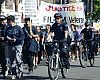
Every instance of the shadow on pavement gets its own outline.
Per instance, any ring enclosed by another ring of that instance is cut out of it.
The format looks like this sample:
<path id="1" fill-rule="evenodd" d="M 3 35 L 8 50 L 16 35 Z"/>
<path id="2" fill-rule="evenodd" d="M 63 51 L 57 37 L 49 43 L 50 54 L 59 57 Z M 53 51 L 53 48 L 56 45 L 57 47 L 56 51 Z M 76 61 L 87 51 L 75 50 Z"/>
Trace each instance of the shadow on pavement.
<path id="1" fill-rule="evenodd" d="M 71 67 L 82 67 L 79 65 L 71 65 Z"/>
<path id="2" fill-rule="evenodd" d="M 49 79 L 49 77 L 37 76 L 23 76 L 22 79 L 15 79 L 18 80 L 31 80 L 29 79 L 34 80 L 45 80 Z M 6 78 L 5 78 L 1 76 L 0 75 L 0 80 L 11 80 L 11 78 L 10 77 Z"/>
<path id="3" fill-rule="evenodd" d="M 90 79 L 81 79 L 77 78 L 79 79 L 75 78 L 67 78 L 67 80 L 92 80 Z"/>

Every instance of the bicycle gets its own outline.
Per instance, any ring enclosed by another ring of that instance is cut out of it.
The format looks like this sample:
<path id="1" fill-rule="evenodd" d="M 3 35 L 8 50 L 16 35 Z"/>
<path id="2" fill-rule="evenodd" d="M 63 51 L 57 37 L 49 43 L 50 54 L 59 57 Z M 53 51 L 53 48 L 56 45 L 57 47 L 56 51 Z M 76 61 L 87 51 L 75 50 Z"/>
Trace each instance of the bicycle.
<path id="1" fill-rule="evenodd" d="M 56 40 L 52 42 L 48 42 L 50 46 L 51 43 L 52 47 L 52 54 L 53 55 L 49 56 L 48 63 L 48 73 L 51 80 L 57 80 L 59 78 L 59 74 L 61 70 L 62 77 L 65 78 L 68 76 L 68 70 L 65 66 L 63 60 L 63 58 L 61 58 L 60 53 L 59 47 L 59 43 L 63 42 L 61 41 L 56 41 Z"/>
<path id="2" fill-rule="evenodd" d="M 83 47 L 84 50 L 79 52 L 79 57 L 80 65 L 84 68 L 88 67 L 87 66 L 87 62 L 89 61 L 91 67 L 95 66 L 94 65 L 94 59 L 95 57 L 93 52 L 93 55 L 90 51 L 90 49 L 88 45 L 86 44 L 89 43 L 89 39 L 88 41 L 84 41 L 80 42 L 83 44 L 80 44 L 84 46 Z"/>

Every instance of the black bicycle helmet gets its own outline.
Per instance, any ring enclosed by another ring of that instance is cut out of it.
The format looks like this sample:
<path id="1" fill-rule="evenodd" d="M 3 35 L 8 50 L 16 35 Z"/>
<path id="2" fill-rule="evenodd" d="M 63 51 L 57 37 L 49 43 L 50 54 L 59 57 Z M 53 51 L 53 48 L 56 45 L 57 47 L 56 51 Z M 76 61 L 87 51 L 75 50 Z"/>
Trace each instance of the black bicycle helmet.
<path id="1" fill-rule="evenodd" d="M 24 21 L 30 21 L 30 18 L 25 18 Z"/>
<path id="2" fill-rule="evenodd" d="M 15 16 L 11 15 L 10 14 L 7 18 L 7 20 L 15 21 Z"/>
<path id="3" fill-rule="evenodd" d="M 55 18 L 59 17 L 62 18 L 62 14 L 60 13 L 55 13 L 54 18 Z"/>

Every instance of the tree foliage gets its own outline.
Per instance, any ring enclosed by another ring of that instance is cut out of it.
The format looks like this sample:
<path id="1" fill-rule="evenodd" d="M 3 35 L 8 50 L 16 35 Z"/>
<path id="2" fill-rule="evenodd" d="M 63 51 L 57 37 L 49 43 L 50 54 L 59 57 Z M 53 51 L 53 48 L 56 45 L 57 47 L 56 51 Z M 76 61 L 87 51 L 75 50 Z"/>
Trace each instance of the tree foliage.
<path id="1" fill-rule="evenodd" d="M 99 18 L 100 20 L 100 0 L 94 0 L 94 12 L 93 17 L 94 19 L 98 19 Z"/>
<path id="2" fill-rule="evenodd" d="M 0 0 L 0 14 L 1 12 L 1 7 L 2 3 L 6 0 Z"/>

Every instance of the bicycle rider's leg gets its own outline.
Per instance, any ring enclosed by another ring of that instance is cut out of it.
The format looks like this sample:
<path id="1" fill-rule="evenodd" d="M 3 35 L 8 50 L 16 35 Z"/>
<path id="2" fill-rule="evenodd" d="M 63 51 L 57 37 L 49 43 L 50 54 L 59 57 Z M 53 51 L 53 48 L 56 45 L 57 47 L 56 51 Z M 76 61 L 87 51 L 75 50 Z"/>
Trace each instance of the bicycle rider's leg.
<path id="1" fill-rule="evenodd" d="M 92 41 L 91 44 L 91 51 L 92 57 L 94 57 L 95 47 L 94 41 Z"/>
<path id="2" fill-rule="evenodd" d="M 95 52 L 94 47 L 94 42 L 88 42 L 87 44 L 89 49 L 89 53 L 88 58 L 90 58 L 91 59 L 94 55 L 94 50 Z"/>
<path id="3" fill-rule="evenodd" d="M 67 44 L 62 44 L 64 45 L 60 44 L 60 48 L 59 46 L 61 52 L 61 56 L 63 59 L 65 65 L 68 70 L 70 67 L 70 65 L 68 55 L 69 54 L 68 51 L 67 47 L 66 48 L 62 48 L 66 45 L 67 46 Z"/>

